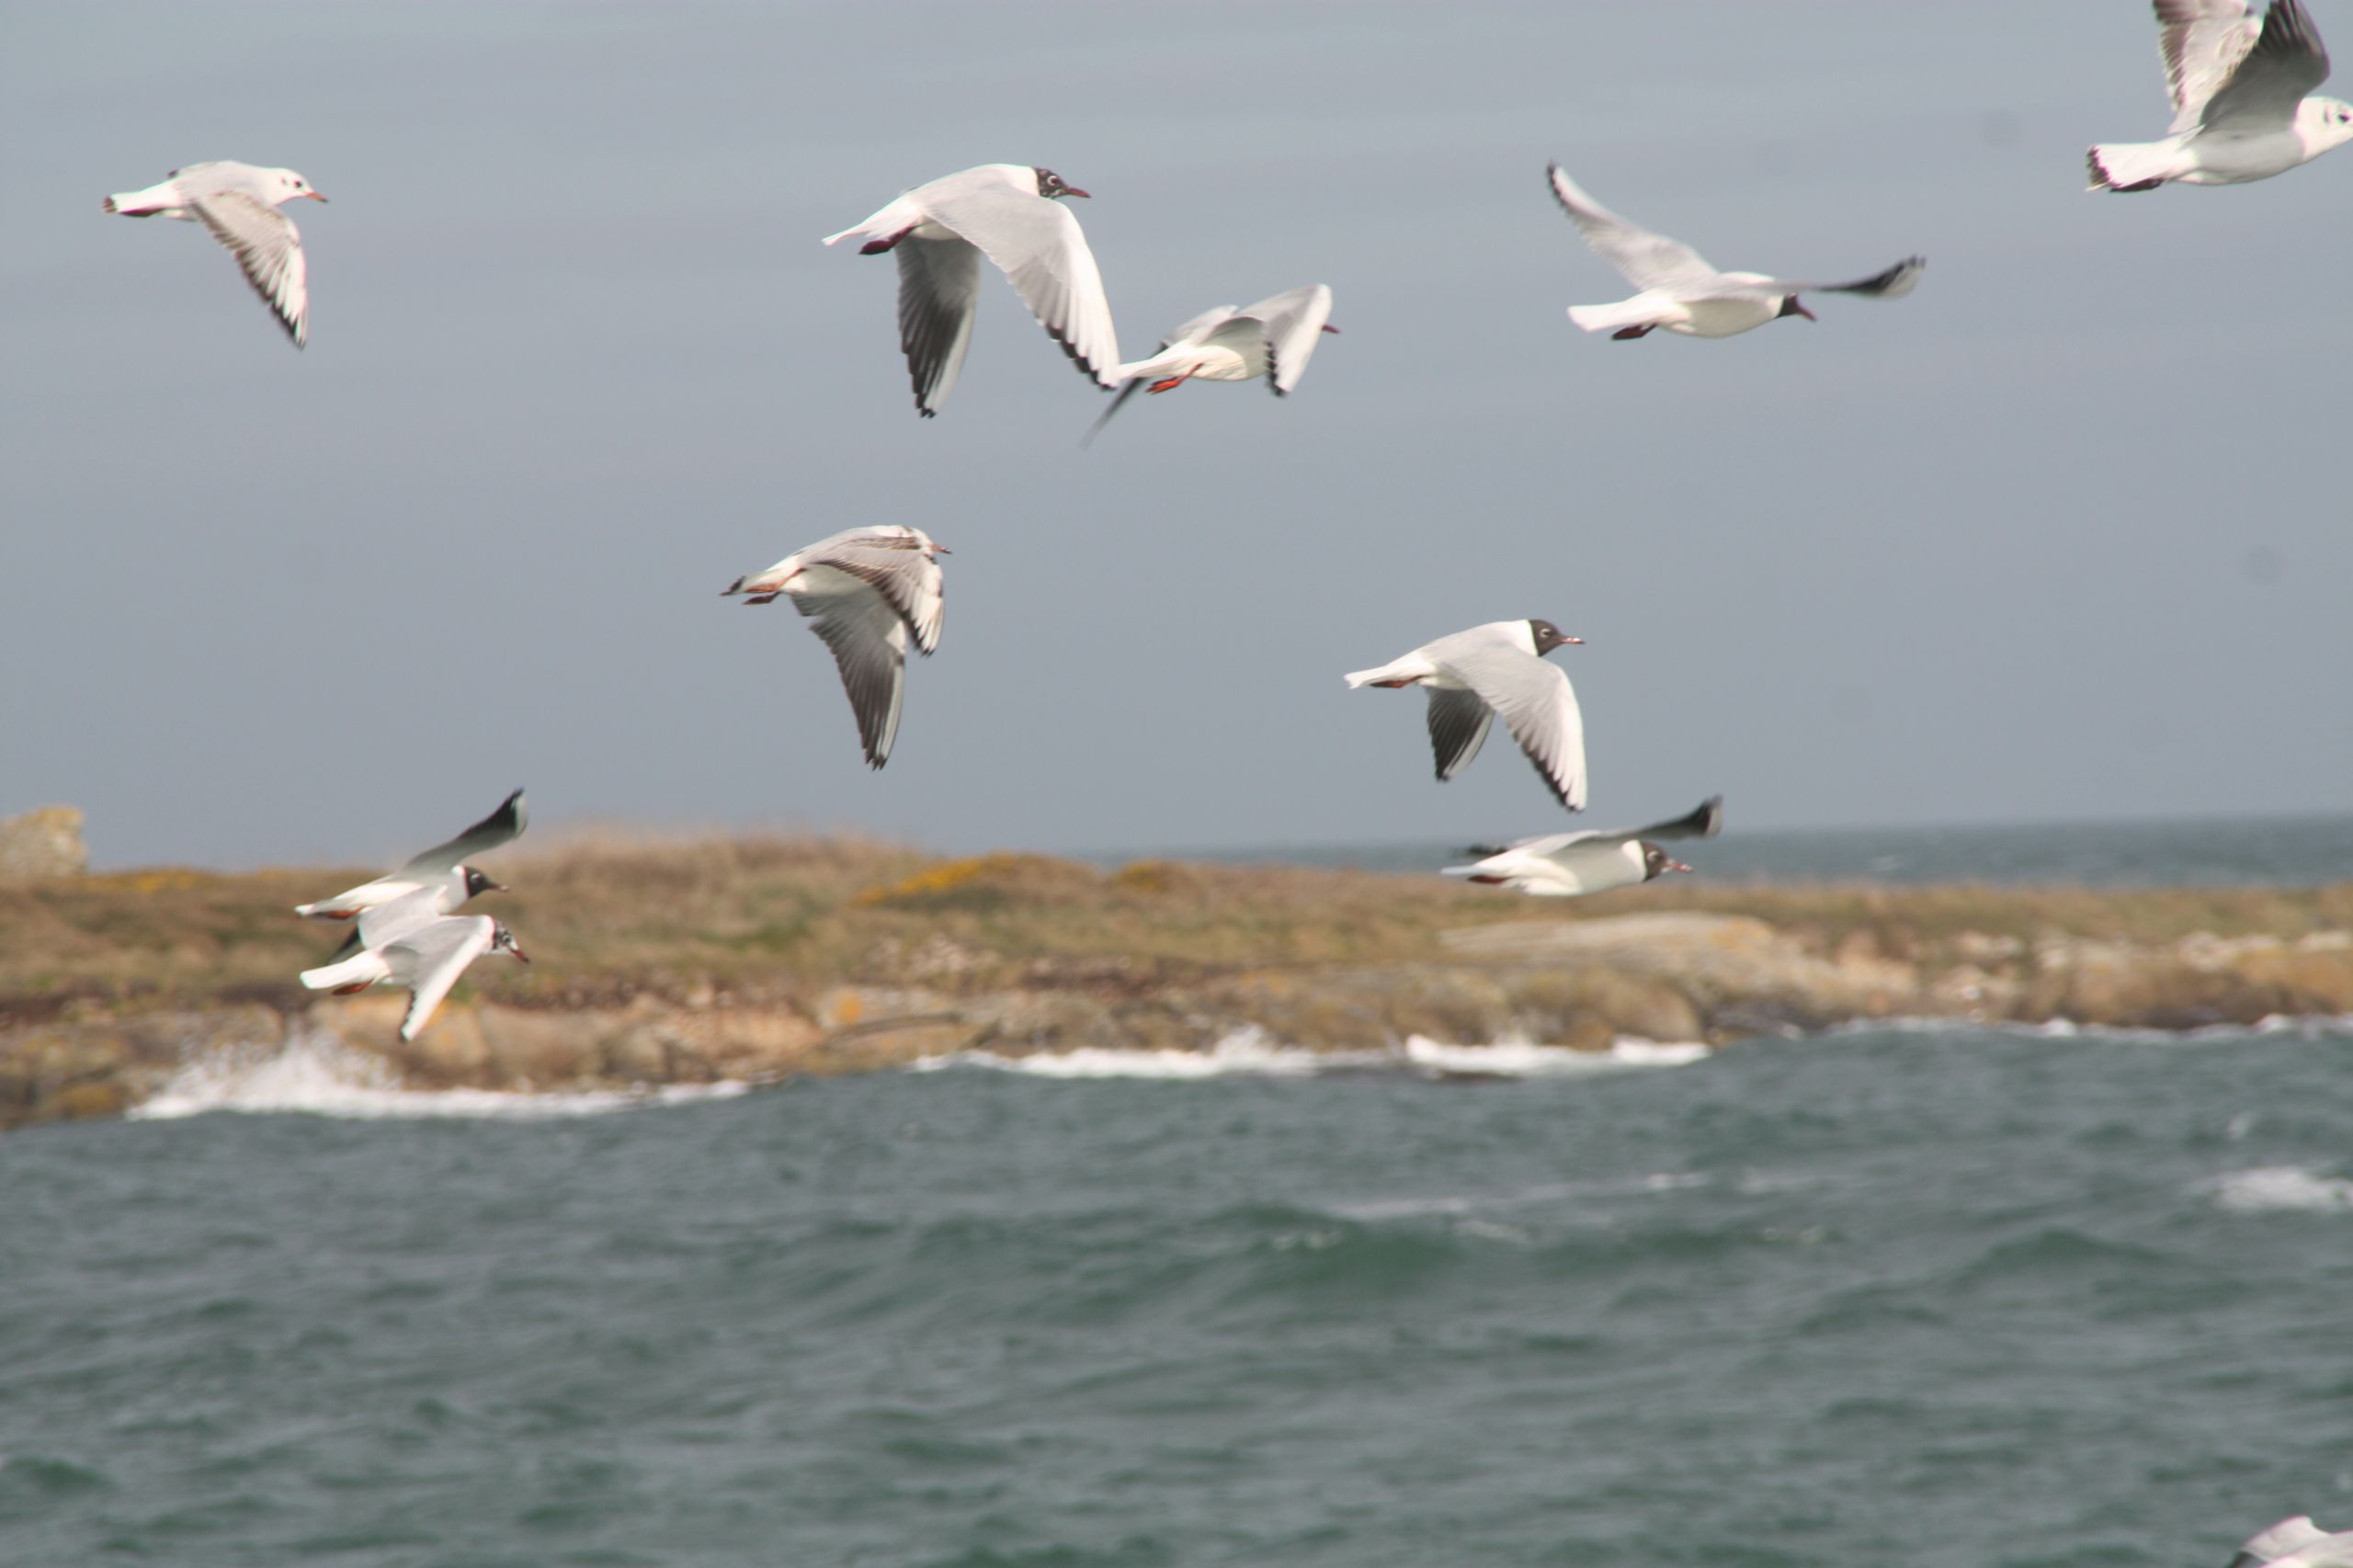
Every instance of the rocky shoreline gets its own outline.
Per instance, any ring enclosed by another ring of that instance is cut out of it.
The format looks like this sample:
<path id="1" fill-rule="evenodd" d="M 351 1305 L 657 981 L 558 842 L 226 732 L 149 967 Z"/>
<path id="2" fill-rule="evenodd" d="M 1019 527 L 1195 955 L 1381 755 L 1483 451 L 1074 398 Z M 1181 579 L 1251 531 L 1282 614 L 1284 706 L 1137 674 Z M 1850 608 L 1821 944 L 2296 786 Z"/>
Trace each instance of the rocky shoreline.
<path id="1" fill-rule="evenodd" d="M 2347 890 L 2320 890 L 2283 930 L 2191 931 L 2156 940 L 2052 928 L 2023 934 L 2048 895 L 1970 892 L 1978 902 L 2019 916 L 1938 930 L 1937 890 L 1813 890 L 1816 907 L 1782 893 L 1789 919 L 1686 907 L 1645 910 L 1622 894 L 1607 901 L 1611 913 L 1556 915 L 1525 903 L 1468 902 L 1445 892 L 1440 908 L 1455 921 L 1428 927 L 1415 954 L 1364 961 L 1179 962 L 1154 953 L 1043 953 L 1010 964 L 1002 946 L 984 946 L 991 923 L 937 909 L 910 931 L 880 937 L 847 979 L 782 984 L 750 975 L 597 970 L 551 994 L 518 978 L 453 998 L 413 1046 L 396 1040 L 403 996 L 326 997 L 249 984 L 193 1000 L 104 995 L 85 987 L 0 997 L 0 1125 L 125 1114 L 192 1062 L 220 1052 L 267 1053 L 303 1039 L 328 1039 L 381 1062 L 383 1082 L 418 1089 L 551 1090 L 753 1081 L 886 1069 L 950 1051 L 979 1049 L 1009 1055 L 1078 1048 L 1204 1051 L 1246 1028 L 1289 1046 L 1334 1051 L 1395 1049 L 1410 1035 L 1459 1044 L 1516 1040 L 1599 1051 L 1623 1037 L 1716 1045 L 1900 1017 L 2184 1029 L 2283 1016 L 2353 1016 L 2353 932 L 2324 917 L 2347 903 Z M 1188 876 L 1347 878 L 1353 874 L 1178 869 Z M 1878 919 L 1835 922 L 1823 910 L 1860 896 Z M 2170 895 L 2068 895 L 2100 902 Z"/>

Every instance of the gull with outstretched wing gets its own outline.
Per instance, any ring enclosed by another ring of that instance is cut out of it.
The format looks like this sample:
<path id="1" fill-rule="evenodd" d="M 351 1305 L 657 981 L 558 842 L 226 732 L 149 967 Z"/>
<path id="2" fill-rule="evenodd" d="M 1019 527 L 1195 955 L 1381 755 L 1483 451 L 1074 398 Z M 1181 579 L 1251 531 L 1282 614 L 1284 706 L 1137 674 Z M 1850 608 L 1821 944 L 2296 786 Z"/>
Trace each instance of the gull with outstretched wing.
<path id="1" fill-rule="evenodd" d="M 895 252 L 900 270 L 899 315 L 902 342 L 920 416 L 934 417 L 959 379 L 972 332 L 983 256 L 1006 274 L 1049 335 L 1089 378 L 1108 389 L 1110 370 L 1120 362 L 1116 334 L 1101 278 L 1080 226 L 1061 198 L 1089 196 L 1050 170 L 1025 165 L 986 165 L 915 187 L 858 224 L 824 238 L 825 244 L 859 237 L 861 256 Z"/>
<path id="2" fill-rule="evenodd" d="M 2329 74 L 2330 62 L 2315 25 L 2301 0 L 2274 0 L 2258 22 L 2245 0 L 2153 0 L 2174 119 L 2165 141 L 2093 145 L 2087 155 L 2090 190 L 2146 191 L 2169 183 L 2209 185 L 2245 183 L 2278 176 L 2353 139 L 2353 103 L 2312 95 Z"/>
<path id="3" fill-rule="evenodd" d="M 950 552 L 915 528 L 891 525 L 845 530 L 796 551 L 762 572 L 738 578 L 722 595 L 745 595 L 748 604 L 766 604 L 786 595 L 832 651 L 856 718 L 866 760 L 878 770 L 888 761 L 899 725 L 904 698 L 905 655 L 910 642 L 927 657 L 938 645 L 944 611 L 943 575 L 935 557 Z"/>
<path id="4" fill-rule="evenodd" d="M 1631 341 L 1661 328 L 1683 335 L 1715 338 L 1738 335 L 1788 315 L 1817 320 L 1799 297 L 1807 292 L 1839 292 L 1877 299 L 1896 299 L 1913 290 L 1926 261 L 1915 256 L 1868 278 L 1843 282 L 1814 282 L 1776 278 L 1757 272 L 1720 272 L 1688 244 L 1643 229 L 1597 203 L 1554 164 L 1548 170 L 1552 195 L 1594 250 L 1641 291 L 1614 304 L 1570 306 L 1567 314 L 1586 332 L 1608 332 L 1615 339 Z"/>
<path id="5" fill-rule="evenodd" d="M 1169 392 L 1189 381 L 1246 381 L 1264 377 L 1276 396 L 1285 396 L 1296 386 L 1324 334 L 1340 331 L 1328 323 L 1333 296 L 1327 285 L 1315 284 L 1291 290 L 1248 306 L 1218 306 L 1176 327 L 1152 357 L 1117 367 L 1110 379 L 1124 385 L 1085 439 L 1089 442 L 1141 387 L 1155 394 Z"/>
<path id="6" fill-rule="evenodd" d="M 1583 639 L 1563 634 L 1548 619 L 1522 619 L 1488 623 L 1436 640 L 1382 666 L 1349 673 L 1345 677 L 1349 688 L 1423 687 L 1428 691 L 1427 724 L 1439 781 L 1451 779 L 1476 756 L 1498 713 L 1553 795 L 1570 811 L 1582 810 L 1587 794 L 1581 711 L 1567 676 L 1542 657 L 1560 646 L 1582 643 Z"/>
<path id="7" fill-rule="evenodd" d="M 505 952 L 526 963 L 529 961 L 508 928 L 487 915 L 449 915 L 438 912 L 431 890 L 421 890 L 360 914 L 358 931 L 361 950 L 351 958 L 303 971 L 299 978 L 305 988 L 348 994 L 383 983 L 411 989 L 412 998 L 399 1032 L 403 1041 L 413 1040 L 470 964 L 486 953 Z"/>
<path id="8" fill-rule="evenodd" d="M 270 310 L 298 350 L 307 344 L 307 269 L 299 230 L 277 207 L 295 199 L 327 200 L 292 169 L 260 167 L 230 160 L 189 165 L 152 187 L 105 198 L 103 211 L 138 218 L 160 216 L 200 222 L 234 256 L 250 285 Z"/>
<path id="9" fill-rule="evenodd" d="M 296 906 L 296 914 L 309 918 L 347 919 L 423 890 L 433 894 L 436 914 L 452 914 L 473 895 L 485 891 L 506 891 L 466 862 L 516 839 L 528 824 L 528 807 L 522 789 L 513 791 L 497 809 L 449 841 L 417 854 L 393 872 L 321 901 Z"/>
<path id="10" fill-rule="evenodd" d="M 1506 846 L 1477 846 L 1469 852 L 1483 857 L 1473 864 L 1444 868 L 1444 873 L 1483 884 L 1502 885 L 1532 896 L 1571 897 L 1638 884 L 1669 872 L 1689 872 L 1692 867 L 1667 855 L 1661 843 L 1717 836 L 1722 824 L 1722 796 L 1712 796 L 1687 815 L 1642 828 L 1613 832 L 1590 830 L 1522 839 Z"/>

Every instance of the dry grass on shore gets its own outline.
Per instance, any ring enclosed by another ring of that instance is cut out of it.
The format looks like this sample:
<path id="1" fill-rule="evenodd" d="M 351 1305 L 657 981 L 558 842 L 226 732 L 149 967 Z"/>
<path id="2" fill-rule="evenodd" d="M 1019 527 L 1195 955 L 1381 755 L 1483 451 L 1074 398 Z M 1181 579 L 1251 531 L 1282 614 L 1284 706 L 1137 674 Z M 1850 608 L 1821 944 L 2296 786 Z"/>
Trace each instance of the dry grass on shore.
<path id="1" fill-rule="evenodd" d="M 601 833 L 494 858 L 486 868 L 515 889 L 476 903 L 515 927 L 535 964 L 482 963 L 472 979 L 482 994 L 518 1003 L 578 1004 L 645 991 L 674 996 L 708 987 L 746 998 L 798 999 L 837 981 L 979 988 L 1036 983 L 1124 988 L 1247 969 L 1430 961 L 1440 930 L 1517 920 L 1577 920 L 1643 911 L 1697 911 L 1756 916 L 1825 954 L 1859 940 L 1892 959 L 1945 959 L 1967 935 L 2029 944 L 2046 935 L 2158 945 L 2193 935 L 2295 937 L 2353 925 L 2353 886 L 2125 891 L 1961 886 L 1712 884 L 1699 876 L 1579 901 L 1532 901 L 1428 877 L 1145 860 L 1105 873 L 1075 861 L 1011 852 L 953 859 L 839 836 L 648 838 Z M 0 1015 L 42 1014 L 76 1000 L 156 1006 L 249 999 L 290 1006 L 304 996 L 293 976 L 334 949 L 347 926 L 294 918 L 290 906 L 375 874 L 348 869 L 226 874 L 156 869 L 0 890 Z"/>

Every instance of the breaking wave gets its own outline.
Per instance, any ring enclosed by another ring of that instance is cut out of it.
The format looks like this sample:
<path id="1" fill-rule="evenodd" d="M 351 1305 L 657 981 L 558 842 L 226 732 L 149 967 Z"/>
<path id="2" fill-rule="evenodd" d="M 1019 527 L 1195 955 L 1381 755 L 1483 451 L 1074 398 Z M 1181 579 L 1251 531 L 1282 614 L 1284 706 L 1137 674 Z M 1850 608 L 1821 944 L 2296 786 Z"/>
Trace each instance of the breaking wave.
<path id="1" fill-rule="evenodd" d="M 1340 1073 L 1396 1072 L 1425 1077 L 1476 1076 L 1516 1079 L 1684 1065 L 1704 1059 L 1711 1051 L 1700 1042 L 1659 1042 L 1630 1037 L 1618 1040 L 1608 1051 L 1586 1051 L 1506 1040 L 1483 1045 L 1450 1045 L 1413 1035 L 1396 1051 L 1324 1051 L 1278 1044 L 1254 1028 L 1227 1036 L 1209 1051 L 1085 1048 L 1013 1055 L 976 1049 L 922 1058 L 912 1068 L 918 1073 L 972 1067 L 1065 1080 L 1115 1078 L 1187 1081 L 1237 1075 L 1301 1078 Z"/>
<path id="2" fill-rule="evenodd" d="M 130 1119 L 171 1119 L 217 1112 L 295 1113 L 358 1119 L 466 1119 L 522 1120 L 575 1117 L 739 1096 L 749 1086 L 740 1082 L 669 1085 L 646 1090 L 497 1091 L 472 1089 L 421 1090 L 404 1088 L 387 1062 L 323 1032 L 300 1032 L 282 1046 L 232 1046 L 210 1051 L 183 1064 L 154 1095 L 128 1112 Z"/>
<path id="3" fill-rule="evenodd" d="M 2325 1175 L 2308 1167 L 2283 1165 L 2252 1168 L 2222 1174 L 2201 1185 L 2222 1209 L 2239 1213 L 2286 1212 L 2353 1213 L 2353 1180 Z"/>

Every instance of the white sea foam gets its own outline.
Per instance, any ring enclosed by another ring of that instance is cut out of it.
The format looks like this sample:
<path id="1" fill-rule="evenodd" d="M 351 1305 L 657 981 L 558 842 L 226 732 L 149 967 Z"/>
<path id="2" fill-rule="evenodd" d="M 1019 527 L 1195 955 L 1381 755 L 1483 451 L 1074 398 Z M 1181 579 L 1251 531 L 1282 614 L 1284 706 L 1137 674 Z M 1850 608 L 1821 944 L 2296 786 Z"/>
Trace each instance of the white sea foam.
<path id="1" fill-rule="evenodd" d="M 1607 1051 L 1591 1051 L 1505 1040 L 1487 1045 L 1452 1046 L 1414 1035 L 1397 1051 L 1319 1051 L 1277 1044 L 1257 1028 L 1248 1028 L 1224 1038 L 1210 1051 L 1082 1049 L 1013 1056 L 986 1051 L 966 1051 L 919 1059 L 913 1069 L 921 1072 L 972 1067 L 1061 1079 L 1113 1078 L 1194 1081 L 1224 1076 L 1307 1077 L 1328 1073 L 1400 1070 L 1424 1075 L 1470 1075 L 1518 1078 L 1688 1064 L 1708 1056 L 1710 1048 L 1698 1042 L 1664 1043 L 1631 1038 L 1619 1040 Z"/>
<path id="2" fill-rule="evenodd" d="M 1519 1077 L 1548 1076 L 1624 1069 L 1681 1066 L 1703 1060 L 1711 1049 L 1701 1042 L 1659 1042 L 1635 1037 L 1621 1037 L 1607 1051 L 1586 1051 L 1508 1040 L 1476 1046 L 1453 1046 L 1413 1035 L 1405 1042 L 1404 1054 L 1416 1066 L 1443 1073 Z"/>
<path id="3" fill-rule="evenodd" d="M 737 1082 L 672 1085 L 654 1089 L 535 1093 L 460 1089 L 425 1091 L 404 1089 L 382 1059 L 347 1047 L 330 1034 L 299 1032 L 282 1047 L 248 1046 L 219 1048 L 184 1064 L 154 1096 L 128 1112 L 131 1119 L 170 1119 L 214 1112 L 294 1113 L 358 1119 L 540 1119 L 593 1115 L 657 1105 L 671 1105 L 742 1095 L 749 1085 Z"/>
<path id="4" fill-rule="evenodd" d="M 1389 1198 L 1334 1204 L 1329 1210 L 1338 1217 L 1361 1221 L 1434 1217 L 1456 1218 L 1496 1210 L 1563 1205 L 1586 1206 L 1608 1200 L 1711 1187 L 1719 1185 L 1720 1178 L 1706 1173 L 1664 1172 L 1628 1176 L 1543 1184 L 1501 1192 Z"/>
<path id="5" fill-rule="evenodd" d="M 1829 1040 L 1881 1033 L 1918 1034 L 1985 1034 L 2015 1039 L 2107 1043 L 2196 1044 L 2234 1041 L 2250 1036 L 2289 1036 L 2306 1040 L 2340 1040 L 2353 1035 L 2353 1016 L 2311 1015 L 2269 1015 L 2250 1024 L 2215 1024 L 2182 1029 L 2081 1023 L 2063 1017 L 2034 1023 L 1922 1016 L 1856 1020 L 1837 1025 L 1812 1038 Z"/>
<path id="6" fill-rule="evenodd" d="M 2253 1168 L 2223 1174 L 2200 1185 L 2222 1208 L 2240 1213 L 2283 1212 L 2353 1213 L 2353 1180 L 2326 1175 L 2309 1167 L 2283 1165 Z"/>
<path id="7" fill-rule="evenodd" d="M 1337 1068 L 1376 1065 L 1394 1061 L 1387 1052 L 1322 1052 L 1276 1044 L 1258 1029 L 1244 1029 L 1221 1040 L 1211 1051 L 1162 1050 L 1143 1051 L 1083 1047 L 1065 1051 L 1042 1051 L 1016 1056 L 983 1050 L 962 1051 L 918 1059 L 912 1070 L 927 1073 L 959 1067 L 974 1067 L 1052 1078 L 1112 1078 L 1196 1080 L 1232 1075 L 1303 1077 Z"/>

